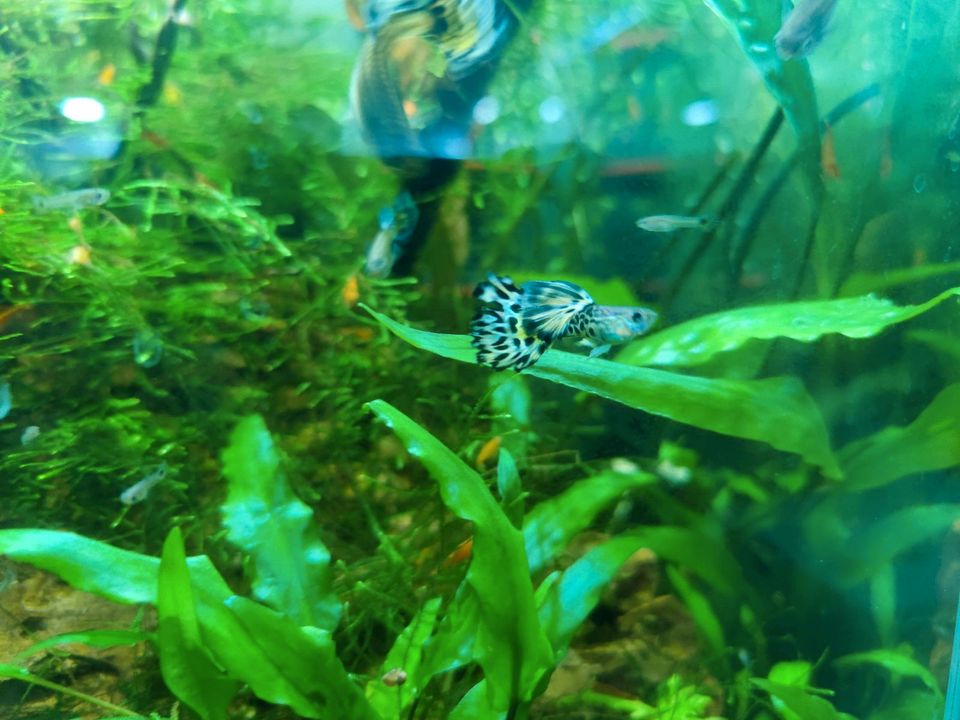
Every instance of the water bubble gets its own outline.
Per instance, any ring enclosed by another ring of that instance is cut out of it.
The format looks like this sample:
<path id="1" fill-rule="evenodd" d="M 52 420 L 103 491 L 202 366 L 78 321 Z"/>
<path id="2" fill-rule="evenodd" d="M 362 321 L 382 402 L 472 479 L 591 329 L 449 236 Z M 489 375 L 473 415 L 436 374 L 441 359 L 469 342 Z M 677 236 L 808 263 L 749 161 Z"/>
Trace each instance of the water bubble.
<path id="1" fill-rule="evenodd" d="M 106 114 L 106 110 L 103 104 L 99 101 L 93 98 L 87 97 L 70 97 L 64 99 L 59 105 L 60 112 L 65 117 L 76 122 L 87 123 L 98 122 L 104 118 Z"/>
<path id="2" fill-rule="evenodd" d="M 163 344 L 159 336 L 150 330 L 141 330 L 135 337 L 133 343 L 133 358 L 137 365 L 146 368 L 151 368 L 159 364 L 162 358 L 163 352 Z"/>
<path id="3" fill-rule="evenodd" d="M 500 116 L 500 103 L 497 98 L 488 95 L 480 99 L 475 105 L 473 109 L 473 117 L 474 121 L 481 125 L 487 125 L 495 121 Z"/>
<path id="4" fill-rule="evenodd" d="M 913 180 L 913 188 L 914 192 L 919 194 L 923 192 L 926 188 L 927 184 L 927 180 L 925 175 L 921 173 L 916 175 Z"/>
<path id="5" fill-rule="evenodd" d="M 563 117 L 565 113 L 565 105 L 562 99 L 556 96 L 551 96 L 543 101 L 539 107 L 539 114 L 544 123 L 552 124 L 560 121 Z"/>

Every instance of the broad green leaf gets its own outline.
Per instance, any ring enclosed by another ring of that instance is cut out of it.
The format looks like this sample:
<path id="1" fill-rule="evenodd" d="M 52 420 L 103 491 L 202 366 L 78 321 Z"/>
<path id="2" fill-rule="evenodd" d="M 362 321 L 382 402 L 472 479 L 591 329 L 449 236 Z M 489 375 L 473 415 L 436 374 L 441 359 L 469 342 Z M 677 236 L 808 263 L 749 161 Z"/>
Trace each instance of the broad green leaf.
<path id="1" fill-rule="evenodd" d="M 658 526 L 641 528 L 629 534 L 642 540 L 643 546 L 652 550 L 659 558 L 673 563 L 695 574 L 717 591 L 728 596 L 736 596 L 746 586 L 740 568 L 733 556 L 726 549 L 723 538 L 713 533 L 685 527 Z"/>
<path id="2" fill-rule="evenodd" d="M 367 686 L 367 697 L 372 707 L 383 720 L 391 719 L 400 720 L 404 711 L 416 697 L 429 679 L 421 674 L 421 662 L 423 657 L 425 644 L 432 634 L 436 625 L 442 598 L 432 598 L 425 603 L 404 630 L 399 635 L 381 666 L 381 677 L 374 678 Z M 406 673 L 406 682 L 391 687 L 381 681 L 383 674 L 398 668 Z"/>
<path id="3" fill-rule="evenodd" d="M 695 377 L 583 356 L 551 349 L 534 366 L 522 372 L 555 382 L 683 423 L 720 433 L 767 443 L 777 449 L 798 454 L 812 464 L 820 466 L 827 476 L 837 478 L 841 474 L 829 446 L 826 429 L 819 411 L 799 381 L 794 378 L 774 378 L 756 381 L 743 381 Z M 368 309 L 375 318 L 402 339 L 416 347 L 459 361 L 475 363 L 475 355 L 468 336 L 440 334 L 413 329 Z"/>
<path id="4" fill-rule="evenodd" d="M 853 536 L 843 551 L 838 553 L 842 568 L 840 582 L 851 586 L 873 577 L 902 553 L 919 544 L 941 537 L 955 520 L 960 519 L 960 504 L 935 504 L 929 505 L 908 507 L 890 514 Z"/>
<path id="5" fill-rule="evenodd" d="M 754 678 L 750 682 L 768 693 L 803 720 L 855 720 L 851 715 L 837 711 L 830 702 L 823 698 L 810 694 L 800 687 L 772 682 L 767 680 Z"/>
<path id="6" fill-rule="evenodd" d="M 192 709 L 205 720 L 217 720 L 226 718 L 227 706 L 239 688 L 239 683 L 229 678 L 215 665 L 203 644 L 180 529 L 175 527 L 165 539 L 159 570 L 157 598 L 158 622 L 158 647 L 161 671 L 165 683 L 174 695 Z"/>
<path id="7" fill-rule="evenodd" d="M 257 415 L 242 419 L 232 434 L 229 445 L 223 453 L 223 471 L 229 482 L 227 500 L 222 507 L 224 524 L 230 541 L 247 552 L 254 561 L 256 576 L 253 586 L 254 596 L 290 617 L 300 625 L 312 625 L 328 631 L 336 627 L 340 612 L 340 603 L 333 593 L 329 553 L 312 523 L 312 511 L 293 494 L 280 468 L 280 458 L 262 418 Z"/>
<path id="8" fill-rule="evenodd" d="M 626 560 L 643 546 L 642 538 L 632 535 L 624 535 L 612 539 L 592 549 L 564 570 L 559 579 L 547 591 L 539 612 L 541 622 L 558 657 L 565 653 L 575 632 L 596 606 L 604 590 Z"/>
<path id="9" fill-rule="evenodd" d="M 376 720 L 378 717 L 358 686 L 352 681 L 337 656 L 329 632 L 311 626 L 301 627 L 285 616 L 246 598 L 233 595 L 224 604 L 270 664 L 288 683 L 304 692 L 304 697 L 314 709 L 308 717 L 339 718 L 346 720 Z"/>
<path id="10" fill-rule="evenodd" d="M 704 0 L 709 7 L 724 20 L 739 42 L 744 52 L 760 73 L 766 85 L 796 132 L 804 160 L 803 165 L 814 188 L 819 185 L 819 147 L 820 125 L 814 88 L 808 65 L 803 61 L 780 61 L 774 46 L 774 37 L 782 22 L 782 3 L 765 0 Z"/>
<path id="11" fill-rule="evenodd" d="M 118 549 L 106 544 L 71 533 L 51 530 L 0 530 L 0 553 L 54 573 L 76 588 L 125 604 L 156 603 L 160 559 Z M 229 676 L 247 684 L 257 696 L 271 703 L 289 705 L 301 716 L 314 718 L 323 717 L 323 710 L 311 698 L 318 693 L 317 683 L 325 682 L 323 678 L 311 677 L 306 687 L 297 686 L 298 677 L 288 679 L 269 655 L 265 654 L 224 603 L 233 593 L 205 555 L 187 559 L 200 627 L 205 645 Z"/>
<path id="12" fill-rule="evenodd" d="M 142 631 L 130 630 L 88 630 L 61 634 L 47 638 L 34 644 L 17 654 L 17 658 L 24 658 L 50 648 L 73 644 L 82 644 L 90 647 L 103 648 L 134 645 L 146 641 L 155 641 L 155 634 Z"/>
<path id="13" fill-rule="evenodd" d="M 867 665 L 871 665 L 883 668 L 896 678 L 915 678 L 919 680 L 938 697 L 942 697 L 942 693 L 938 682 L 930 670 L 908 654 L 895 650 L 879 649 L 865 652 L 850 654 L 836 659 L 834 663 L 837 668 L 846 669 Z"/>
<path id="14" fill-rule="evenodd" d="M 777 684 L 794 686 L 805 688 L 809 686 L 812 678 L 813 664 L 808 661 L 796 660 L 798 661 L 785 661 L 776 663 L 770 670 L 768 674 L 768 680 Z"/>
<path id="15" fill-rule="evenodd" d="M 870 608 L 883 646 L 893 645 L 895 638 L 896 610 L 897 600 L 896 575 L 894 565 L 890 563 L 877 569 L 870 579 Z"/>
<path id="16" fill-rule="evenodd" d="M 564 549 L 575 535 L 588 527 L 599 512 L 630 489 L 657 482 L 657 478 L 651 474 L 640 472 L 627 474 L 605 472 L 579 481 L 560 494 L 541 502 L 528 513 L 524 523 L 523 532 L 527 556 L 531 573 L 536 573 L 554 559 L 556 555 Z"/>
<path id="17" fill-rule="evenodd" d="M 866 438 L 852 442 L 838 453 L 847 478 L 843 486 L 851 491 L 878 487 L 908 475 L 960 465 L 960 384 L 954 384 L 941 391 L 911 424 L 905 427 L 890 426 Z"/>
<path id="18" fill-rule="evenodd" d="M 666 569 L 667 576 L 677 595 L 686 607 L 697 626 L 713 652 L 721 656 L 725 647 L 723 628 L 707 597 L 679 572 L 676 567 L 668 565 Z"/>
<path id="19" fill-rule="evenodd" d="M 492 707 L 505 710 L 513 701 L 529 701 L 542 676 L 553 667 L 553 654 L 537 618 L 522 534 L 510 522 L 479 475 L 428 432 L 398 410 L 382 400 L 376 400 L 366 405 L 398 435 L 410 453 L 422 462 L 437 482 L 444 502 L 455 515 L 474 524 L 473 556 L 464 581 L 478 601 L 479 618 L 474 653 L 488 681 Z"/>
<path id="20" fill-rule="evenodd" d="M 960 261 L 950 263 L 937 263 L 918 265 L 913 267 L 890 270 L 878 274 L 864 273 L 856 273 L 846 280 L 842 286 L 839 295 L 847 297 L 885 290 L 947 274 L 955 274 L 960 273 Z"/>
<path id="21" fill-rule="evenodd" d="M 874 336 L 891 325 L 908 320 L 934 307 L 949 298 L 960 294 L 960 288 L 953 288 L 920 305 L 897 306 L 892 301 L 871 296 L 746 307 L 702 316 L 639 339 L 626 346 L 617 356 L 618 361 L 633 365 L 694 366 L 709 362 L 716 354 L 737 349 L 749 341 L 783 338 L 810 343 L 827 334 L 839 334 L 856 339 Z"/>
<path id="22" fill-rule="evenodd" d="M 488 684 L 486 680 L 482 680 L 469 690 L 449 714 L 447 720 L 506 720 L 507 712 L 493 710 L 489 703 L 489 692 L 487 688 Z"/>
<path id="23" fill-rule="evenodd" d="M 470 664 L 474 657 L 474 649 L 480 621 L 480 607 L 475 593 L 466 585 L 462 584 L 444 613 L 436 634 L 426 642 L 421 673 L 424 684 L 432 676 Z"/>

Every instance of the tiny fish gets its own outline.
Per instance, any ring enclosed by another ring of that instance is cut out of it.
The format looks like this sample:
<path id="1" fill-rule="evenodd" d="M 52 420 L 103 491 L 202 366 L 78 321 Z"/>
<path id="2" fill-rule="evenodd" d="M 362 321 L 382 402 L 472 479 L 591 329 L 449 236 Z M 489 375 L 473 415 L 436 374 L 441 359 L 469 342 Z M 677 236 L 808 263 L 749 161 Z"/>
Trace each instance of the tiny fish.
<path id="1" fill-rule="evenodd" d="M 8 415 L 12 408 L 12 395 L 9 382 L 4 381 L 0 381 L 0 419 L 4 418 Z"/>
<path id="2" fill-rule="evenodd" d="M 27 445 L 35 440 L 40 434 L 40 426 L 32 425 L 25 428 L 21 436 L 21 445 Z"/>
<path id="3" fill-rule="evenodd" d="M 671 232 L 682 229 L 698 229 L 705 230 L 710 228 L 715 223 L 714 219 L 706 216 L 655 215 L 654 215 L 639 219 L 636 223 L 637 227 L 649 232 Z"/>
<path id="4" fill-rule="evenodd" d="M 141 502 L 145 500 L 152 488 L 164 479 L 167 473 L 167 464 L 164 462 L 154 468 L 149 472 L 139 481 L 122 492 L 120 496 L 120 501 L 125 505 L 129 506 Z"/>
<path id="5" fill-rule="evenodd" d="M 566 281 L 530 281 L 518 287 L 510 278 L 489 274 L 486 280 L 477 285 L 474 294 L 482 304 L 471 324 L 472 345 L 478 350 L 478 363 L 497 369 L 512 368 L 518 371 L 533 365 L 553 342 L 562 338 L 574 338 L 593 348 L 591 358 L 603 354 L 614 344 L 625 342 L 645 333 L 656 321 L 657 315 L 653 310 L 639 307 L 599 306 L 582 287 Z"/>
<path id="6" fill-rule="evenodd" d="M 793 8 L 774 38 L 777 53 L 782 60 L 798 59 L 807 56 L 821 43 L 827 31 L 837 0 L 804 0 Z"/>
<path id="7" fill-rule="evenodd" d="M 384 278 L 389 276 L 397 260 L 401 256 L 403 248 L 413 234 L 419 219 L 419 210 L 410 193 L 405 191 L 397 196 L 391 205 L 381 209 L 379 217 L 380 230 L 367 252 L 364 271 L 369 277 Z"/>
<path id="8" fill-rule="evenodd" d="M 33 207 L 38 212 L 66 211 L 73 212 L 85 207 L 98 206 L 107 202 L 111 196 L 109 191 L 103 188 L 89 188 L 80 190 L 67 192 L 48 197 L 40 196 L 32 196 Z"/>

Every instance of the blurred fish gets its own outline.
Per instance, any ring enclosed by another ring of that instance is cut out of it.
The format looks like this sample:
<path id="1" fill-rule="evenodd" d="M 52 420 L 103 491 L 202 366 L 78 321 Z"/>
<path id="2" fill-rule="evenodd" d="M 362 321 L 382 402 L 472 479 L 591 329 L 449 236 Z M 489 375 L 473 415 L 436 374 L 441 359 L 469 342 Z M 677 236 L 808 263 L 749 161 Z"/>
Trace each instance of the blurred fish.
<path id="1" fill-rule="evenodd" d="M 609 350 L 611 345 L 627 341 L 645 333 L 656 322 L 657 314 L 648 308 L 601 306 L 582 287 L 566 281 L 531 281 L 517 287 L 510 278 L 489 274 L 486 280 L 477 285 L 474 294 L 485 307 L 480 307 L 471 324 L 472 345 L 478 350 L 478 363 L 498 369 L 511 368 L 518 371 L 534 364 L 554 341 L 563 338 L 574 338 L 592 349 L 590 356 L 595 357 Z"/>
<path id="2" fill-rule="evenodd" d="M 167 464 L 164 462 L 154 468 L 149 472 L 139 481 L 122 492 L 120 496 L 120 501 L 125 505 L 132 505 L 145 500 L 152 488 L 164 479 L 167 473 Z"/>
<path id="3" fill-rule="evenodd" d="M 5 381 L 0 381 L 0 419 L 4 418 L 8 415 L 12 408 L 12 394 L 9 382 Z"/>
<path id="4" fill-rule="evenodd" d="M 411 238 L 419 220 L 419 209 L 409 192 L 403 191 L 394 199 L 393 203 L 380 211 L 379 219 L 380 229 L 367 251 L 364 271 L 366 275 L 376 278 L 384 278 L 389 276 L 397 260 L 402 253 L 405 245 Z"/>
<path id="5" fill-rule="evenodd" d="M 784 21 L 782 26 L 774 38 L 777 53 L 781 59 L 786 60 L 803 58 L 812 52 L 823 40 L 827 31 L 837 0 L 803 0 L 800 4 L 796 5 Z"/>
<path id="6" fill-rule="evenodd" d="M 654 215 L 638 219 L 636 223 L 637 227 L 649 232 L 671 232 L 682 229 L 697 229 L 706 230 L 711 228 L 715 223 L 715 219 L 707 216 Z"/>
<path id="7" fill-rule="evenodd" d="M 74 212 L 82 208 L 102 205 L 108 201 L 111 195 L 109 191 L 103 188 L 89 188 L 80 190 L 72 191 L 48 197 L 33 195 L 32 202 L 36 212 L 44 212 L 61 211 Z"/>

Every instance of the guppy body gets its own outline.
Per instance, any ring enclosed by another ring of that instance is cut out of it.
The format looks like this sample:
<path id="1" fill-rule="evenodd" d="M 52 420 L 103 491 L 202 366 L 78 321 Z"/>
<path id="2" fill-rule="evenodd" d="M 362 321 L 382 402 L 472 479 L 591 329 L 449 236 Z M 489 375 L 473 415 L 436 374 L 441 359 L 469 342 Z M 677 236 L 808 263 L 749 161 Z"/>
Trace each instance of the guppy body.
<path id="1" fill-rule="evenodd" d="M 592 347 L 591 356 L 602 354 L 613 344 L 622 343 L 645 333 L 656 321 L 657 313 L 647 308 L 606 306 L 598 305 L 583 287 L 564 281 L 530 281 L 518 287 L 510 278 L 491 274 L 476 287 L 474 294 L 483 304 L 471 323 L 472 345 L 478 349 L 478 363 L 498 369 L 512 368 L 518 371 L 534 364 L 554 341 L 564 338 L 575 338 Z"/>

